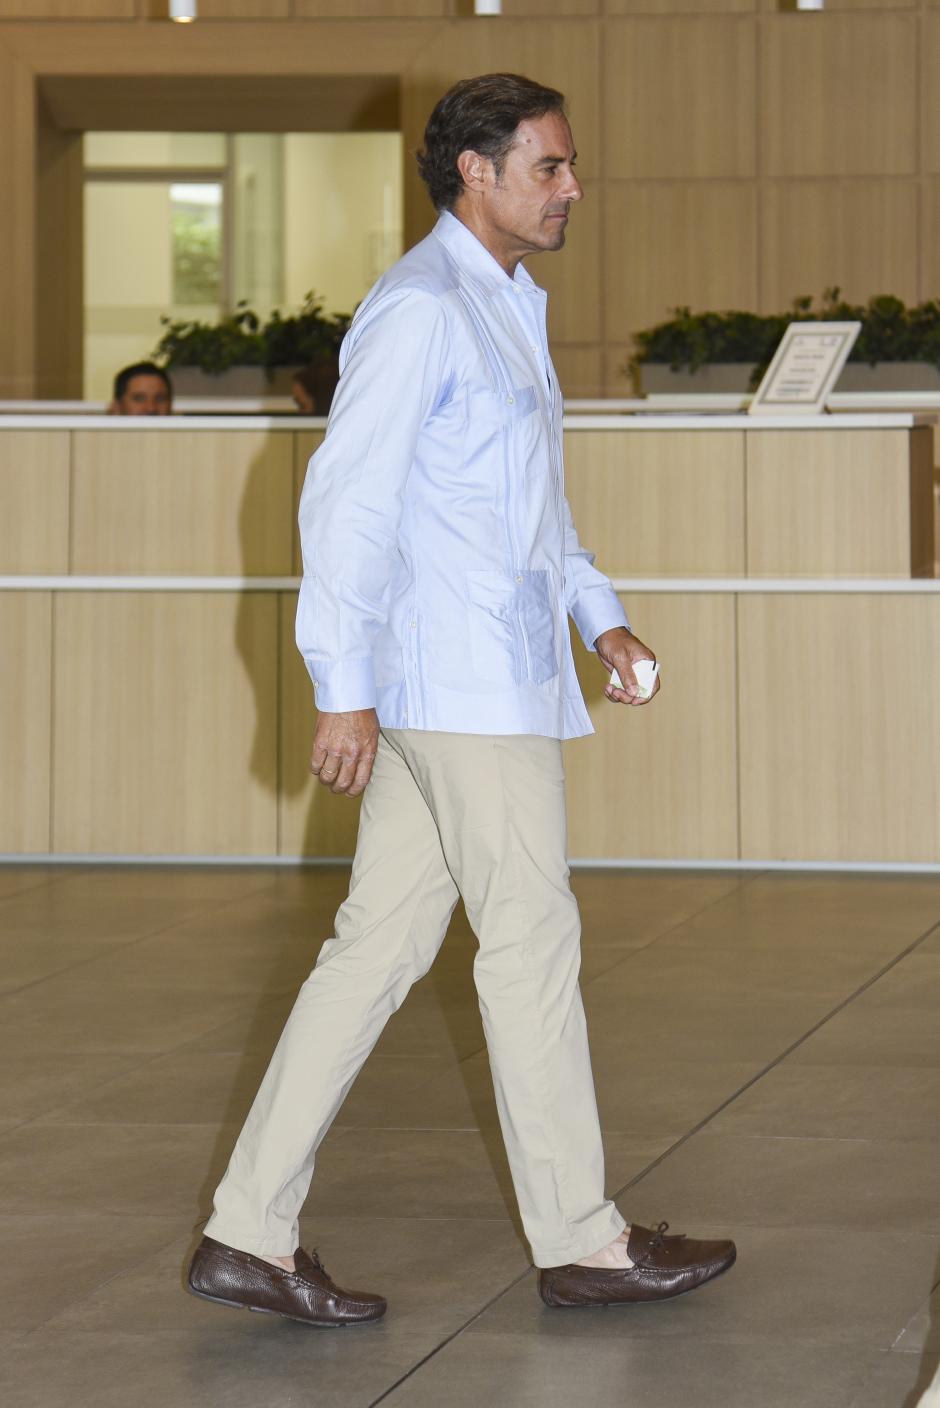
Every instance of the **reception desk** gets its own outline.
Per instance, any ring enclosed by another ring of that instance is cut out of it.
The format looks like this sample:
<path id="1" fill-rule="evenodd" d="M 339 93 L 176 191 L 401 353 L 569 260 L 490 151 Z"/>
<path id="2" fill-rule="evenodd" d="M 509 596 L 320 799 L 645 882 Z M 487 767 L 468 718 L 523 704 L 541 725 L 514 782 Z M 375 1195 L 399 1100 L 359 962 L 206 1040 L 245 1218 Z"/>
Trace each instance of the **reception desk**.
<path id="1" fill-rule="evenodd" d="M 607 703 L 598 661 L 576 642 L 575 653 L 598 736 L 567 745 L 571 855 L 579 860 L 666 862 L 940 864 L 940 583 L 934 580 L 931 429 L 910 414 L 777 421 L 733 416 L 572 416 L 566 420 L 566 488 L 581 535 L 622 594 L 636 631 L 661 657 L 664 690 L 652 708 L 631 711 Z M 294 519 L 306 462 L 324 433 L 318 420 L 214 417 L 135 421 L 90 417 L 0 417 L 0 854 L 41 856 L 344 857 L 353 851 L 359 806 L 314 785 L 306 769 L 314 718 L 312 690 L 292 640 L 299 561 Z"/>

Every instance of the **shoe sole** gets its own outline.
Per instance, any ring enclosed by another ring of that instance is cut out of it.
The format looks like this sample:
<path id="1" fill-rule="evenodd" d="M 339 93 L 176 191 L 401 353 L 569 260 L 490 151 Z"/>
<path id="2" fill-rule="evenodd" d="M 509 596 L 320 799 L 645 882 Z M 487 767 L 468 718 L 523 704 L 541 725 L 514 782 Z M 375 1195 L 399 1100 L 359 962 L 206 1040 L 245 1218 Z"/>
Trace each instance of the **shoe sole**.
<path id="1" fill-rule="evenodd" d="M 614 1308 L 636 1308 L 642 1306 L 652 1306 L 696 1292 L 711 1284 L 732 1269 L 736 1262 L 736 1256 L 728 1264 L 702 1282 L 671 1295 L 650 1299 L 630 1301 L 626 1300 L 616 1300 L 605 1302 L 585 1302 L 577 1304 L 561 1305 L 552 1304 L 543 1300 L 543 1304 L 550 1310 L 604 1310 Z"/>
<path id="2" fill-rule="evenodd" d="M 364 1320 L 336 1321 L 316 1321 L 300 1317 L 291 1316 L 284 1312 L 279 1312 L 263 1307 L 257 1307 L 240 1302 L 235 1302 L 200 1291 L 187 1284 L 186 1288 L 189 1294 L 204 1301 L 224 1307 L 270 1315 L 317 1329 L 342 1329 L 367 1325 L 377 1323 L 385 1314 Z"/>

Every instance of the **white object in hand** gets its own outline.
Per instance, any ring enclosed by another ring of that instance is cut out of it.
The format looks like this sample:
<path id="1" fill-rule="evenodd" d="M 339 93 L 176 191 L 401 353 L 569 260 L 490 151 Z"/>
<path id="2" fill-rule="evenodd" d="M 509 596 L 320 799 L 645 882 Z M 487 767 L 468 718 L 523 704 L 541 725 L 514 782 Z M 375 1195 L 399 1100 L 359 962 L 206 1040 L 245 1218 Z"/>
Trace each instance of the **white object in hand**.
<path id="1" fill-rule="evenodd" d="M 633 670 L 636 679 L 640 697 L 645 699 L 651 696 L 659 670 L 659 663 L 644 658 L 633 663 Z M 614 669 L 611 674 L 610 683 L 622 690 L 623 686 L 618 670 Z"/>

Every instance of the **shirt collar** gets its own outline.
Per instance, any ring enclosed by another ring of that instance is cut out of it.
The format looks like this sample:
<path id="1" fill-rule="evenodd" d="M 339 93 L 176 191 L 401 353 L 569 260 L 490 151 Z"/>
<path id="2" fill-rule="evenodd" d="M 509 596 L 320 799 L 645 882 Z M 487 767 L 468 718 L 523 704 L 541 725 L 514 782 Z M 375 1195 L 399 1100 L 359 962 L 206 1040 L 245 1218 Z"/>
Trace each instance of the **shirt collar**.
<path id="1" fill-rule="evenodd" d="M 432 233 L 444 246 L 461 271 L 476 282 L 489 296 L 512 289 L 544 296 L 544 292 L 531 277 L 521 261 L 516 267 L 514 277 L 510 278 L 492 255 L 470 230 L 449 211 L 443 211 Z"/>

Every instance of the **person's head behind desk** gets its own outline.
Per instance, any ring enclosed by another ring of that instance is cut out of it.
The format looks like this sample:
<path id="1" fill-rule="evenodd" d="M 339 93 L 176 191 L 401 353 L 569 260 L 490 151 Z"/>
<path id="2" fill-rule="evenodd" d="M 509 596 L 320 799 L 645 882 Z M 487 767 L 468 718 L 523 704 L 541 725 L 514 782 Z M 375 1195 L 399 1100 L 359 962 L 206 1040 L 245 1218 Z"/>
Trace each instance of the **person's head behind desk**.
<path id="1" fill-rule="evenodd" d="M 162 416 L 172 414 L 173 386 L 166 371 L 151 362 L 141 362 L 125 367 L 114 378 L 113 399 L 109 408 L 109 414 L 137 416 Z"/>

